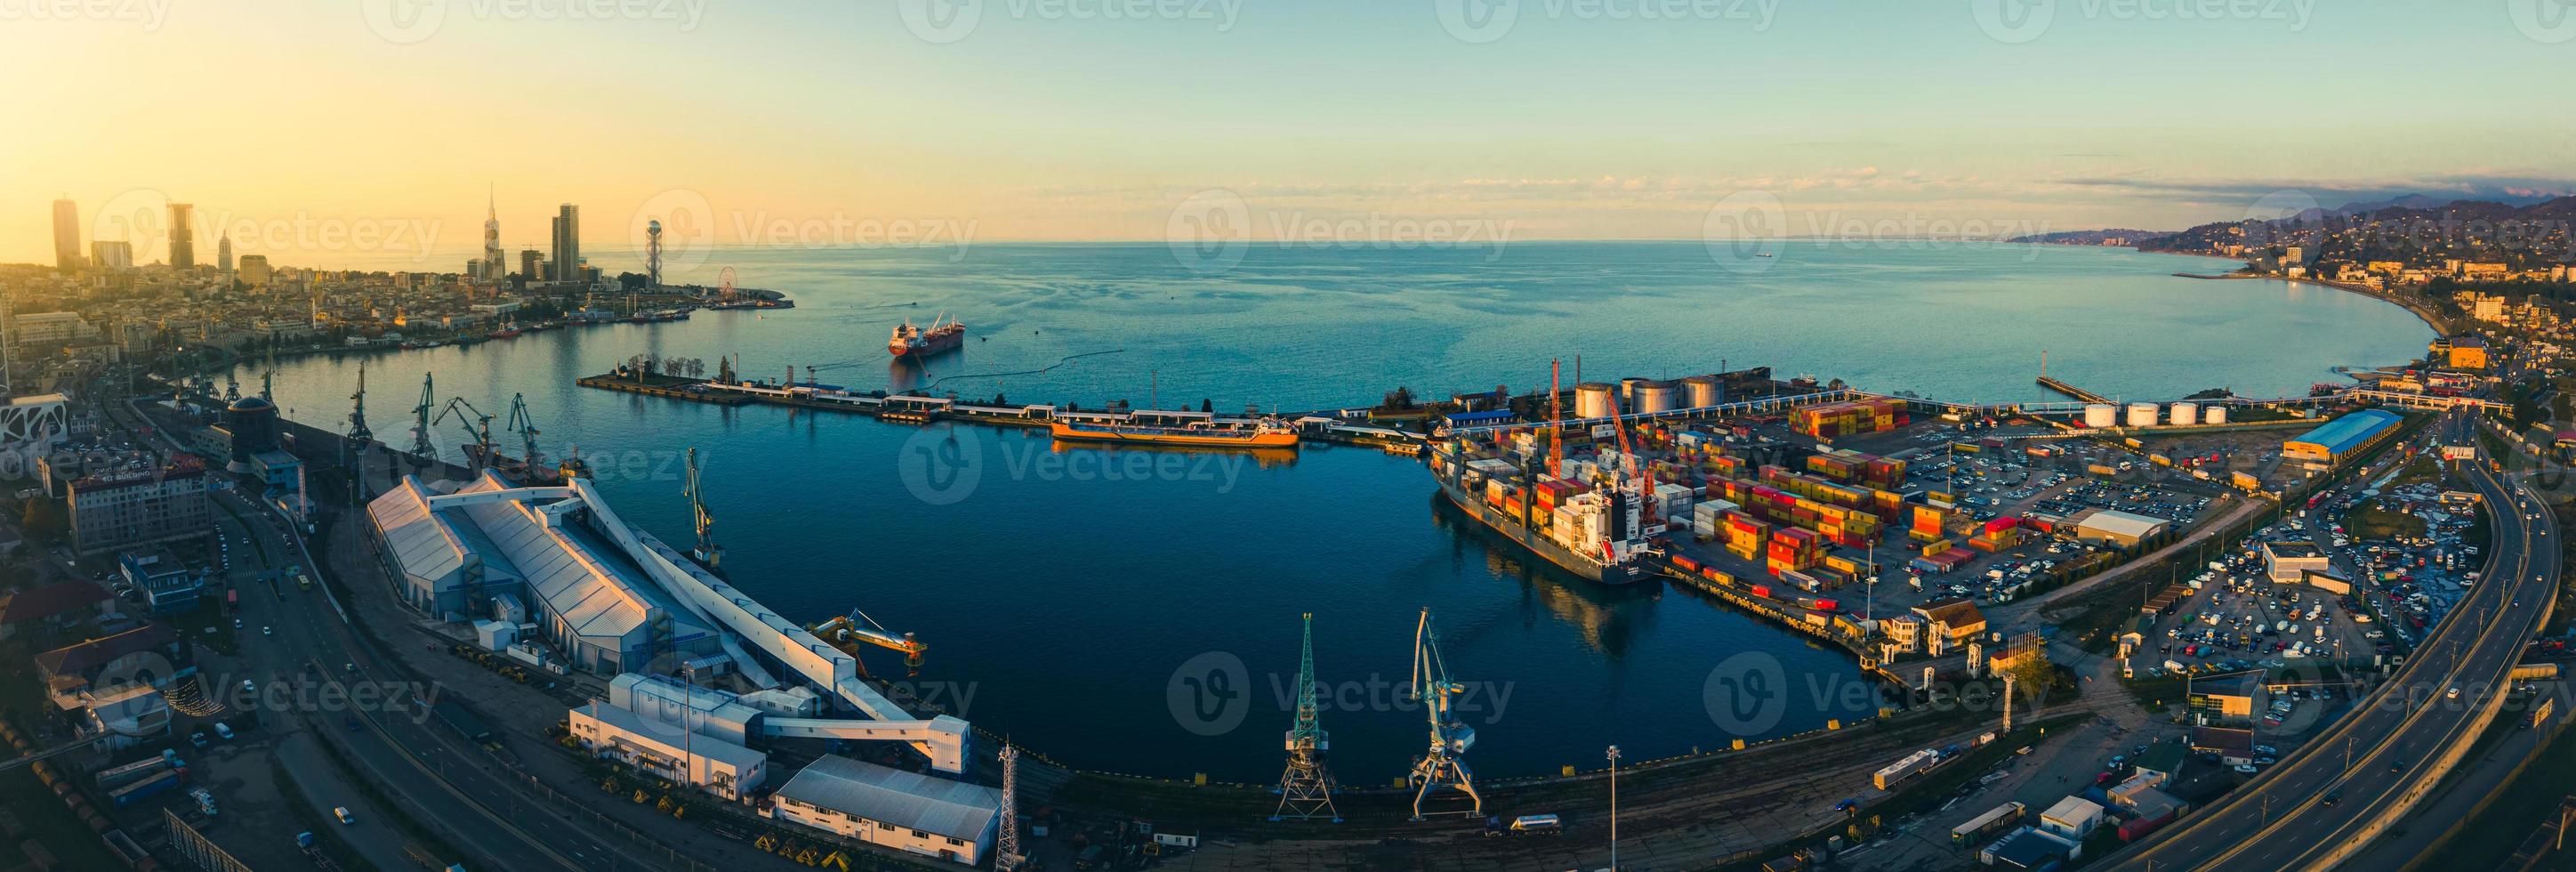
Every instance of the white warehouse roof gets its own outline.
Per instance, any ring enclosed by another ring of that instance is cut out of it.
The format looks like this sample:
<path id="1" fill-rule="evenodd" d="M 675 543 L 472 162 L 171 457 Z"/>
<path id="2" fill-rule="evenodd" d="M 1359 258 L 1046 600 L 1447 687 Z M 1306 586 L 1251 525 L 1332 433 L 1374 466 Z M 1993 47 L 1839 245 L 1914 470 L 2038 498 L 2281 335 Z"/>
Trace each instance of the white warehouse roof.
<path id="1" fill-rule="evenodd" d="M 2107 534 L 2136 539 L 2147 538 L 2167 526 L 2169 522 L 2159 518 L 2114 510 L 2100 509 L 2088 513 L 2078 522 L 2077 527 L 2096 530 Z"/>
<path id="2" fill-rule="evenodd" d="M 980 839 L 998 816 L 1000 792 L 984 786 L 908 772 L 836 755 L 823 755 L 778 789 L 777 795 L 861 818 L 969 841 Z"/>

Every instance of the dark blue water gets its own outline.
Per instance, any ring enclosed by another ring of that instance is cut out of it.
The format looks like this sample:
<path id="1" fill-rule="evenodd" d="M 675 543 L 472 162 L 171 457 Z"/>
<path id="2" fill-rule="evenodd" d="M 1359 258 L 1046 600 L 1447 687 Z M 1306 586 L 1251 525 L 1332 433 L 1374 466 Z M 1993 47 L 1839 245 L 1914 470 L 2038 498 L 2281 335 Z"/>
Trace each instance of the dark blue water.
<path id="1" fill-rule="evenodd" d="M 1454 678 L 1475 686 L 1478 771 L 1504 777 L 1593 764 L 1614 741 L 1635 761 L 1808 729 L 1868 712 L 1865 701 L 1815 698 L 1807 680 L 1851 681 L 1847 659 L 1680 591 L 1604 589 L 1521 564 L 1508 547 L 1443 521 L 1418 464 L 1368 451 L 1312 447 L 1286 464 L 1239 456 L 1050 450 L 1044 437 L 978 428 L 915 428 L 769 408 L 727 409 L 576 388 L 570 382 L 640 352 L 709 358 L 738 352 L 751 375 L 822 364 L 821 380 L 864 388 L 921 384 L 1017 401 L 1145 401 L 1309 409 L 1370 400 L 1401 383 L 1423 393 L 1537 384 L 1550 356 L 1584 355 L 1587 377 L 1689 373 L 1757 364 L 1953 398 L 2030 398 L 2041 347 L 2055 376 L 2121 397 L 2170 397 L 2221 385 L 2252 395 L 2302 392 L 2334 365 L 2394 363 L 2418 354 L 2430 331 L 2398 308 L 2346 294 L 2270 283 L 2193 281 L 2166 273 L 2210 269 L 2206 260 L 2096 250 L 1957 247 L 1858 249 L 1793 242 L 1757 275 L 1715 269 L 1699 244 L 1518 244 L 1489 262 L 1488 253 L 1254 248 L 1234 271 L 1199 276 L 1156 246 L 979 246 L 967 252 L 726 250 L 708 263 L 798 298 L 793 312 L 702 313 L 686 323 L 595 328 L 368 358 L 373 429 L 400 442 L 424 371 L 436 371 L 439 391 L 497 411 L 525 392 L 553 453 L 578 445 L 626 516 L 677 542 L 690 537 L 677 458 L 698 447 L 733 578 L 784 614 L 809 622 L 856 608 L 931 645 L 922 691 L 975 721 L 1073 765 L 1157 775 L 1275 779 L 1301 614 L 1312 611 L 1336 771 L 1351 783 L 1385 783 L 1426 740 L 1420 716 L 1391 692 L 1406 676 L 1417 611 L 1431 607 Z M 1776 717 L 1722 729 L 1705 692 L 1721 660 L 1748 650 L 1777 658 L 1794 691 Z M 278 400 L 295 420 L 338 425 L 359 364 L 352 357 L 294 360 L 277 377 Z M 945 309 L 971 326 L 966 352 L 920 372 L 888 366 L 884 332 L 907 315 L 924 322 Z M 1039 375 L 975 377 L 1051 365 L 1067 355 L 1118 349 Z M 437 433 L 451 460 L 462 430 Z"/>

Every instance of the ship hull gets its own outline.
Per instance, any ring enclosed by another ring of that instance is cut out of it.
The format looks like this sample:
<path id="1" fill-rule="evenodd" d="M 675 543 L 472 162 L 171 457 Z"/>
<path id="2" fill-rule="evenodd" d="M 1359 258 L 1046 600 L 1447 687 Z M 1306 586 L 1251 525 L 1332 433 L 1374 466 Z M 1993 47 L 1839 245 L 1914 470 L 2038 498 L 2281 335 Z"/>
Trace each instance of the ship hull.
<path id="1" fill-rule="evenodd" d="M 1062 440 L 1143 445 L 1179 446 L 1209 448 L 1276 449 L 1297 447 L 1299 438 L 1296 433 L 1266 432 L 1243 435 L 1202 435 L 1174 432 L 1132 432 L 1112 430 L 1093 430 L 1068 427 L 1059 422 L 1051 425 L 1050 432 L 1055 439 Z"/>
<path id="2" fill-rule="evenodd" d="M 1613 586 L 1630 584 L 1645 578 L 1647 573 L 1633 565 L 1605 565 L 1576 554 L 1544 535 L 1501 516 L 1499 512 L 1484 505 L 1481 499 L 1465 492 L 1448 480 L 1440 480 L 1441 492 L 1450 503 L 1486 529 L 1520 546 L 1524 550 L 1565 571 L 1595 582 Z"/>
<path id="3" fill-rule="evenodd" d="M 919 358 L 945 353 L 962 347 L 963 330 L 954 332 L 929 334 L 923 337 L 921 344 L 917 345 L 900 342 L 890 343 L 889 350 L 893 356 Z"/>

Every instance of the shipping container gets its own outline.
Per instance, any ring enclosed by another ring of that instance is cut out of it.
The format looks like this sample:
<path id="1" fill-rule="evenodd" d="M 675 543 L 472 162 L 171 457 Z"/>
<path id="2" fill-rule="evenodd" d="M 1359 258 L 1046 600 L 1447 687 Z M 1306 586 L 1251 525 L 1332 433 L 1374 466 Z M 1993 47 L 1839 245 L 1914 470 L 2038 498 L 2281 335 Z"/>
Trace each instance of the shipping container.
<path id="1" fill-rule="evenodd" d="M 115 789 L 109 793 L 110 804 L 118 808 L 125 808 L 143 800 L 176 787 L 180 782 L 179 772 L 165 769 L 156 774 Z"/>

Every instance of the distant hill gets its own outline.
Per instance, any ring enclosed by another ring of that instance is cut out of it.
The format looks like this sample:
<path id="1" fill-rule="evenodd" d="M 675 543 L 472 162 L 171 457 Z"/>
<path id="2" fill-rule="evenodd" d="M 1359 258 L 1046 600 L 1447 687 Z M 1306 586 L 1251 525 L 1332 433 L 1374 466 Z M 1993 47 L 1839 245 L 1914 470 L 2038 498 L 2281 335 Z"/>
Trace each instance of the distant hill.
<path id="1" fill-rule="evenodd" d="M 2133 229 L 2113 228 L 2107 229 L 2057 232 L 2025 236 L 2008 240 L 2017 243 L 2080 245 L 2105 245 L 2122 246 L 2135 245 L 2143 240 L 2173 235 L 2168 231 L 2150 231 Z"/>
<path id="2" fill-rule="evenodd" d="M 2576 239 L 2571 239 L 2571 222 L 2576 222 L 2576 197 L 2561 197 L 2525 204 L 2408 195 L 2379 203 L 2358 203 L 2334 210 L 2316 209 L 2273 220 L 2250 220 L 2208 223 L 2176 233 L 2141 238 L 2136 244 L 2140 250 L 2242 256 L 2285 253 L 2288 247 L 2297 246 L 2305 263 L 2400 261 L 2412 266 L 2438 266 L 2444 259 L 2505 263 L 2517 271 L 2576 262 Z"/>

